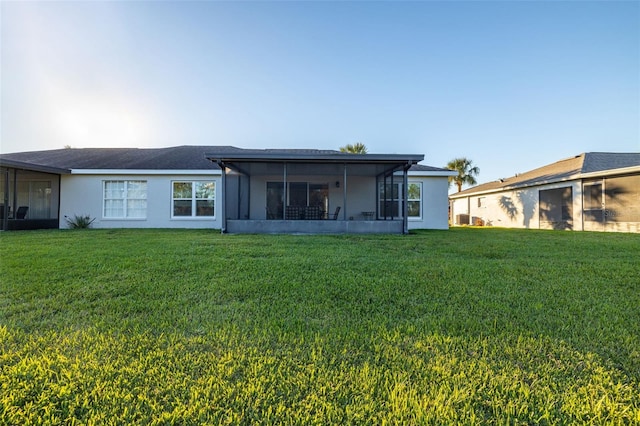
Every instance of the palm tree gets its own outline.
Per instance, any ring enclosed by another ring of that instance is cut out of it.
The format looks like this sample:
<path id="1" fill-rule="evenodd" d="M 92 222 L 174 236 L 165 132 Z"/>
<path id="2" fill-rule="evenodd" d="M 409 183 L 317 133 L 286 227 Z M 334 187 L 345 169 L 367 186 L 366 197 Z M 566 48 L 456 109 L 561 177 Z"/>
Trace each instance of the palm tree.
<path id="1" fill-rule="evenodd" d="M 358 142 L 354 144 L 348 144 L 345 146 L 339 148 L 341 152 L 357 154 L 365 154 L 367 153 L 367 149 L 365 145 L 362 143 Z"/>
<path id="2" fill-rule="evenodd" d="M 463 184 L 475 185 L 477 182 L 475 177 L 479 175 L 480 171 L 479 167 L 473 166 L 473 161 L 463 157 L 459 158 L 452 159 L 447 165 L 447 168 L 457 172 L 458 176 L 449 176 L 449 184 L 454 181 L 458 188 L 458 192 L 461 192 Z"/>

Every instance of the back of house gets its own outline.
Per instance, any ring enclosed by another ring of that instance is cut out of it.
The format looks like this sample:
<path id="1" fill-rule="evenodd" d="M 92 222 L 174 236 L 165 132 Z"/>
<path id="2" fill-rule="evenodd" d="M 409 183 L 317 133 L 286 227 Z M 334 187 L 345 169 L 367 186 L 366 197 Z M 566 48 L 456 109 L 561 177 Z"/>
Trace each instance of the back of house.
<path id="1" fill-rule="evenodd" d="M 289 149 L 243 149 L 230 146 L 178 146 L 152 149 L 116 148 L 65 149 L 5 154 L 0 155 L 0 223 L 3 230 L 21 229 L 66 228 L 75 217 L 89 218 L 95 228 L 188 228 L 219 229 L 224 232 L 321 233 L 405 233 L 411 228 L 448 229 L 447 178 L 453 174 L 450 170 L 418 164 L 425 156 L 417 154 L 352 154 L 329 150 Z"/>
<path id="2" fill-rule="evenodd" d="M 512 177 L 482 184 L 455 194 L 450 195 L 451 220 L 454 225 L 478 225 L 517 228 L 551 229 L 618 232 L 640 232 L 640 153 L 613 153 L 591 152 L 571 157 Z"/>

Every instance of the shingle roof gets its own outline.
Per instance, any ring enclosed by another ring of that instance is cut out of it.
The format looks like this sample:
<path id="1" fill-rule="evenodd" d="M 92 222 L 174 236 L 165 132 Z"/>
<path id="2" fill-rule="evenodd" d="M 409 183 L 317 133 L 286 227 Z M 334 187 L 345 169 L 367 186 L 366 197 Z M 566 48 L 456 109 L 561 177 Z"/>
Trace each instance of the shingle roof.
<path id="1" fill-rule="evenodd" d="M 176 146 L 178 147 L 141 149 L 135 148 L 100 148 L 64 149 L 3 154 L 0 159 L 7 160 L 19 161 L 36 165 L 69 169 L 114 169 L 167 170 L 196 170 L 219 169 L 217 165 L 204 157 L 205 150 L 215 147 L 191 146 Z M 230 150 L 234 147 L 223 147 Z"/>
<path id="2" fill-rule="evenodd" d="M 413 165 L 409 170 L 413 172 L 451 172 L 451 170 L 446 168 L 442 168 L 429 166 L 425 165 L 417 164 L 418 165 Z"/>
<path id="3" fill-rule="evenodd" d="M 582 154 L 555 162 L 533 170 L 507 178 L 482 184 L 451 195 L 451 199 L 461 196 L 465 196 L 477 193 L 493 192 L 550 183 L 579 178 L 582 174 L 604 172 L 623 168 L 640 166 L 640 153 L 614 153 L 592 152 Z"/>
<path id="4" fill-rule="evenodd" d="M 100 170 L 104 169 L 123 170 L 215 170 L 219 169 L 218 165 L 206 158 L 205 154 L 228 155 L 239 154 L 248 155 L 294 155 L 309 156 L 348 155 L 335 150 L 297 149 L 243 149 L 231 146 L 194 146 L 185 145 L 176 147 L 160 148 L 76 148 L 0 154 L 0 163 L 9 164 L 18 167 L 22 165 L 31 165 L 36 167 L 62 171 L 74 169 L 87 169 Z M 446 171 L 446 169 L 441 169 L 420 165 L 413 165 L 411 171 Z"/>
<path id="5" fill-rule="evenodd" d="M 614 153 L 592 152 L 586 154 L 582 168 L 582 173 L 592 173 L 607 170 L 625 168 L 629 167 L 640 166 L 640 153 Z"/>

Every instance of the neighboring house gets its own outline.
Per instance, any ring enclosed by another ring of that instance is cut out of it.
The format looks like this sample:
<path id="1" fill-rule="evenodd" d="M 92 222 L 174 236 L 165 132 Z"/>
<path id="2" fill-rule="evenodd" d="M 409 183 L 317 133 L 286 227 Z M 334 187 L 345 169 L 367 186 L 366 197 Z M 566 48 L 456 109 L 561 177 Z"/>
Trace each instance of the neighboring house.
<path id="1" fill-rule="evenodd" d="M 249 150 L 226 146 L 180 146 L 154 149 L 106 148 L 68 149 L 0 154 L 0 229 L 67 228 L 67 218 L 85 214 L 94 219 L 94 228 L 202 228 L 219 229 L 223 232 L 280 233 L 404 233 L 417 228 L 448 229 L 447 204 L 448 177 L 456 173 L 450 170 L 420 165 L 423 155 L 373 154 L 352 154 L 329 150 Z"/>
<path id="2" fill-rule="evenodd" d="M 451 217 L 454 225 L 484 225 L 517 228 L 583 230 L 597 231 L 640 232 L 640 153 L 604 153 L 592 152 L 582 154 L 509 178 L 487 183 L 450 195 Z"/>

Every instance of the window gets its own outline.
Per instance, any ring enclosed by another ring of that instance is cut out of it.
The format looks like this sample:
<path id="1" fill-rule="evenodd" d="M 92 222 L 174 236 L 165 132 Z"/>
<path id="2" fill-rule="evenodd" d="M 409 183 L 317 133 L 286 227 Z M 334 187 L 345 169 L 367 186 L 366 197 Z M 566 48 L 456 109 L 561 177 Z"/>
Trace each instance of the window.
<path id="1" fill-rule="evenodd" d="M 191 182 L 185 181 L 173 182 L 172 195 L 173 204 L 172 209 L 172 217 L 182 218 L 195 217 L 214 217 L 215 213 L 215 182 L 211 181 L 197 181 Z"/>
<path id="2" fill-rule="evenodd" d="M 379 186 L 379 214 L 380 218 L 391 217 L 402 217 L 402 212 L 399 207 L 402 206 L 402 191 L 403 185 L 400 183 L 388 183 L 385 185 L 382 181 Z M 408 218 L 420 219 L 422 215 L 422 182 L 411 182 L 408 184 L 407 203 Z"/>
<path id="3" fill-rule="evenodd" d="M 421 218 L 421 210 L 422 182 L 410 182 L 408 185 L 408 218 L 412 218 L 417 219 Z"/>
<path id="4" fill-rule="evenodd" d="M 146 218 L 147 204 L 147 181 L 104 181 L 104 207 L 103 214 L 104 218 L 127 218 L 142 219 Z"/>

